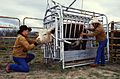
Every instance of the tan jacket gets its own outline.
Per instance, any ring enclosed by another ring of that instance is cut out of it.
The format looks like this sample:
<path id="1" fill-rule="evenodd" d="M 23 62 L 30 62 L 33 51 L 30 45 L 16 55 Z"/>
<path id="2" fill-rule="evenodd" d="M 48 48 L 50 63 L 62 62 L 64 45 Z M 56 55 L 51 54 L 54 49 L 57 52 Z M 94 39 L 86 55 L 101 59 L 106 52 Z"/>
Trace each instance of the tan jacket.
<path id="1" fill-rule="evenodd" d="M 97 41 L 102 41 L 106 39 L 106 37 L 107 39 L 106 34 L 102 25 L 100 25 L 91 33 L 86 35 L 89 36 L 95 36 Z"/>
<path id="2" fill-rule="evenodd" d="M 12 53 L 13 56 L 16 57 L 20 57 L 25 58 L 27 55 L 27 51 L 33 49 L 35 47 L 34 42 L 36 41 L 31 41 L 30 39 L 26 38 L 23 36 L 19 34 L 16 39 Z"/>

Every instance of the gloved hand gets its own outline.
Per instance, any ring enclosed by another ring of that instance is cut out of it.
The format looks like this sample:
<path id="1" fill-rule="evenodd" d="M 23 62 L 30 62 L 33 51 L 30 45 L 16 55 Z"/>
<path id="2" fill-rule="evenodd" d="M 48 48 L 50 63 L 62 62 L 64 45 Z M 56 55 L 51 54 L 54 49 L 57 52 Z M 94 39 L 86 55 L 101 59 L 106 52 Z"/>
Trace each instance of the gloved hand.
<path id="1" fill-rule="evenodd" d="M 80 41 L 78 40 L 74 42 L 70 45 L 72 45 L 74 47 L 78 46 L 80 43 Z"/>
<path id="2" fill-rule="evenodd" d="M 27 50 L 23 50 L 23 52 L 29 52 Z"/>
<path id="3" fill-rule="evenodd" d="M 39 44 L 36 42 L 33 44 L 36 46 Z"/>

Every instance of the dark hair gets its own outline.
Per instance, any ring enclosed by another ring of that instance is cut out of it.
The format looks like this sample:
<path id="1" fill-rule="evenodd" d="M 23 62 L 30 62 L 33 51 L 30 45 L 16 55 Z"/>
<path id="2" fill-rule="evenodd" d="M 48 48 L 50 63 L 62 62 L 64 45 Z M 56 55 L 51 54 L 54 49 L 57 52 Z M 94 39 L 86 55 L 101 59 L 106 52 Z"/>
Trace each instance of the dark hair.
<path id="1" fill-rule="evenodd" d="M 19 28 L 18 32 L 16 33 L 21 34 L 24 30 L 28 30 L 29 32 L 33 30 L 31 28 L 26 26 L 27 25 L 21 25 Z"/>

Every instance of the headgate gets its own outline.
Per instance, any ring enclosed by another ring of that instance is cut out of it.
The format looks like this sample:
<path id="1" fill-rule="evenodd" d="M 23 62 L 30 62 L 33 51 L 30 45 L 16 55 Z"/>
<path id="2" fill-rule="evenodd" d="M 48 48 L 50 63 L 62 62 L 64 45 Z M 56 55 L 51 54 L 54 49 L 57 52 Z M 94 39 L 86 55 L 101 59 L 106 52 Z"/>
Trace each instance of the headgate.
<path id="1" fill-rule="evenodd" d="M 96 55 L 97 45 L 98 47 L 97 42 L 96 42 L 94 37 L 85 37 L 81 38 L 80 35 L 81 32 L 85 32 L 89 33 L 91 32 L 86 30 L 83 28 L 91 26 L 90 25 L 90 21 L 92 20 L 92 17 L 97 17 L 105 27 L 107 27 L 106 33 L 108 38 L 108 21 L 106 15 L 94 12 L 83 10 L 78 9 L 64 6 L 60 4 L 53 1 L 52 0 L 53 4 L 50 8 L 50 4 L 46 11 L 44 19 L 44 27 L 48 29 L 51 28 L 55 28 L 55 33 L 53 34 L 53 38 L 54 38 L 52 43 L 45 44 L 44 57 L 44 58 L 48 59 L 51 58 L 56 60 L 57 59 L 61 61 L 62 63 L 63 69 L 66 68 L 70 67 L 86 65 L 92 63 Z M 106 55 L 106 59 L 109 59 L 109 46 L 108 47 L 107 45 Z M 73 45 L 75 41 L 81 41 L 79 42 L 81 43 L 76 46 Z M 109 42 L 108 41 L 108 46 L 109 44 Z"/>

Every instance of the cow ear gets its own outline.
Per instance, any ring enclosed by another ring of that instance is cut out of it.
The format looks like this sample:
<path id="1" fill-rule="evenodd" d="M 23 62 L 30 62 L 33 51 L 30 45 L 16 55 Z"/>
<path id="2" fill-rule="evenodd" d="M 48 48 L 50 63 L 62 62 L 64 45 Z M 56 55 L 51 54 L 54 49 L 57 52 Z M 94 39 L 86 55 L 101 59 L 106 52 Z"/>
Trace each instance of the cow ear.
<path id="1" fill-rule="evenodd" d="M 35 37 L 38 37 L 39 35 L 39 33 L 37 31 L 35 34 Z"/>
<path id="2" fill-rule="evenodd" d="M 50 31 L 53 35 L 55 33 L 55 28 Z"/>

